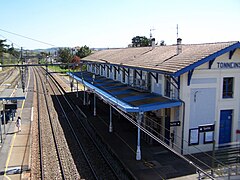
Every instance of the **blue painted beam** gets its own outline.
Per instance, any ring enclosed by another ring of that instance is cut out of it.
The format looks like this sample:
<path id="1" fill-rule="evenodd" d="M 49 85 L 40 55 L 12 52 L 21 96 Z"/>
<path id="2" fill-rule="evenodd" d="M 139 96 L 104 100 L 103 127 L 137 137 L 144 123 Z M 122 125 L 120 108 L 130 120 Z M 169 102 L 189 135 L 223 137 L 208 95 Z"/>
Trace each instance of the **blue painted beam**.
<path id="1" fill-rule="evenodd" d="M 130 102 L 138 100 L 140 100 L 153 97 L 156 95 L 151 94 L 149 95 L 143 95 L 131 96 L 124 98 L 121 99 L 125 101 L 127 102 Z"/>
<path id="2" fill-rule="evenodd" d="M 190 83 L 193 73 L 194 69 L 193 69 L 189 71 L 188 74 L 188 82 L 187 84 L 189 87 Z"/>
<path id="3" fill-rule="evenodd" d="M 115 66 L 112 67 L 115 69 L 118 73 L 119 71 L 119 66 L 118 68 Z"/>
<path id="4" fill-rule="evenodd" d="M 180 77 L 181 76 L 177 77 L 177 79 L 171 76 L 170 77 L 176 84 L 177 85 L 177 89 L 180 89 Z"/>
<path id="5" fill-rule="evenodd" d="M 137 75 L 138 74 L 142 80 L 142 72 L 141 69 L 139 73 L 136 69 L 135 71 Z"/>
<path id="6" fill-rule="evenodd" d="M 7 100 L 25 100 L 26 99 L 25 96 L 21 96 L 19 97 L 0 97 L 0 101 Z"/>
<path id="7" fill-rule="evenodd" d="M 118 88 L 125 87 L 127 85 L 119 85 L 119 86 L 105 87 L 103 88 L 107 90 L 112 90 Z"/>
<path id="8" fill-rule="evenodd" d="M 214 58 L 214 59 L 209 61 L 209 67 L 207 68 L 211 69 L 212 65 L 216 58 Z"/>
<path id="9" fill-rule="evenodd" d="M 236 50 L 235 48 L 233 51 L 232 49 L 229 53 L 229 59 L 231 59 L 233 55 Z"/>
<path id="10" fill-rule="evenodd" d="M 222 55 L 237 48 L 240 48 L 240 42 L 238 42 L 234 44 L 225 48 L 210 55 L 190 65 L 172 74 L 175 77 L 177 77 L 201 65 Z"/>
<path id="11" fill-rule="evenodd" d="M 139 112 L 143 111 L 142 112 L 157 110 L 160 109 L 175 107 L 177 106 L 181 106 L 182 102 L 178 101 L 168 101 L 170 102 L 162 103 L 156 103 L 143 105 L 139 106 L 139 110 L 140 110 Z"/>
<path id="12" fill-rule="evenodd" d="M 158 73 L 156 73 L 156 76 L 151 72 L 148 73 L 156 80 L 156 83 L 158 83 Z"/>
<path id="13" fill-rule="evenodd" d="M 128 94 L 135 91 L 128 89 L 126 90 L 124 90 L 115 92 L 111 92 L 112 95 L 119 95 L 124 94 Z"/>

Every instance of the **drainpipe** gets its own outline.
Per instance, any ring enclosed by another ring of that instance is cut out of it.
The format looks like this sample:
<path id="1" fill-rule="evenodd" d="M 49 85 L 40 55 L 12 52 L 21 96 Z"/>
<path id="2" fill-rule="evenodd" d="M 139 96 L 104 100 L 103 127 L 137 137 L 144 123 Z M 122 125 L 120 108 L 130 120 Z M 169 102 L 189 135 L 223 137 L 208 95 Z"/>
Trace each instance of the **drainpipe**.
<path id="1" fill-rule="evenodd" d="M 183 149 L 184 145 L 183 147 L 184 143 L 183 145 L 184 141 L 184 132 L 185 118 L 185 102 L 183 100 L 179 99 L 183 104 L 183 110 L 182 125 L 182 131 L 181 146 L 181 153 L 183 156 Z"/>

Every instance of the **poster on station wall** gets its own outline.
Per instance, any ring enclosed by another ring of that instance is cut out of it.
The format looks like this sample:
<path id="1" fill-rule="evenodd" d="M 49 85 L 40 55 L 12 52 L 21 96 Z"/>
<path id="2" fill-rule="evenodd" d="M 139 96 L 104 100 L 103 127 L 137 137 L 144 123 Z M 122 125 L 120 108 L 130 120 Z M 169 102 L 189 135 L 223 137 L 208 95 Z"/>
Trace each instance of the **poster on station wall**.
<path id="1" fill-rule="evenodd" d="M 189 145 L 195 145 L 199 144 L 199 129 L 197 128 L 192 128 L 194 129 L 189 129 Z"/>

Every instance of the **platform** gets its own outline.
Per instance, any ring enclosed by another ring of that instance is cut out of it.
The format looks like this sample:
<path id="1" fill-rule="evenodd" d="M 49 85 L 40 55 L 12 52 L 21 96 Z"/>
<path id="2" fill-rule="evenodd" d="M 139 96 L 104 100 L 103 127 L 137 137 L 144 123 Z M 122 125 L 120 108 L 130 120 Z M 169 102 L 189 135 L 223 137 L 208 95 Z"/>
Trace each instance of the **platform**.
<path id="1" fill-rule="evenodd" d="M 31 159 L 30 155 L 31 133 L 31 124 L 32 116 L 33 108 L 32 110 L 33 96 L 33 82 L 31 79 L 26 89 L 27 92 L 23 92 L 21 88 L 11 89 L 6 89 L 1 92 L 0 97 L 0 101 L 4 99 L 5 100 L 17 100 L 17 111 L 14 119 L 9 121 L 6 125 L 6 132 L 3 136 L 3 141 L 0 145 L 0 180 L 10 179 L 14 180 L 23 179 L 30 179 L 30 171 Z M 15 124 L 16 119 L 19 115 L 22 119 L 21 132 L 17 132 L 17 128 Z M 29 74 L 28 79 L 31 78 Z M 3 124 L 2 127 L 3 130 Z"/>
<path id="2" fill-rule="evenodd" d="M 72 98 L 74 99 L 77 104 L 78 101 L 78 106 L 83 109 L 84 113 L 86 113 L 87 119 L 94 127 L 97 133 L 102 137 L 103 141 L 109 145 L 120 160 L 134 175 L 136 179 L 146 180 L 151 179 L 151 180 L 168 179 L 190 175 L 191 179 L 197 179 L 196 169 L 189 165 L 188 163 L 159 144 L 150 145 L 146 143 L 142 138 L 141 140 L 141 144 L 142 160 L 138 161 L 136 159 L 137 132 L 137 127 L 136 127 L 126 119 L 118 115 L 118 113 L 114 112 L 113 119 L 113 131 L 111 134 L 109 131 L 109 106 L 102 101 L 97 100 L 97 116 L 93 117 L 93 107 L 85 106 L 82 105 L 83 92 L 80 92 L 78 100 L 76 97 L 76 93 L 71 93 Z"/>
<path id="3" fill-rule="evenodd" d="M 15 87 L 17 88 L 12 89 L 14 88 L 9 88 L 11 89 L 8 88 L 3 90 L 0 94 L 0 101 L 7 100 L 5 101 L 9 100 L 11 101 L 11 100 L 15 101 L 13 100 L 24 100 L 25 98 L 26 93 L 24 92 L 23 91 L 21 88 Z"/>

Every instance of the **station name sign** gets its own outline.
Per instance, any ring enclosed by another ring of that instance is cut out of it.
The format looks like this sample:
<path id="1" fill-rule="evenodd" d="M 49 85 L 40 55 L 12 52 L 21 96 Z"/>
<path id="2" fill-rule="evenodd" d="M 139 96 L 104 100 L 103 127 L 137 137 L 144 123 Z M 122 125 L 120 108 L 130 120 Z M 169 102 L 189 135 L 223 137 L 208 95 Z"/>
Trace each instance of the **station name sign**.
<path id="1" fill-rule="evenodd" d="M 218 62 L 217 65 L 218 68 L 225 69 L 240 68 L 240 62 Z"/>

